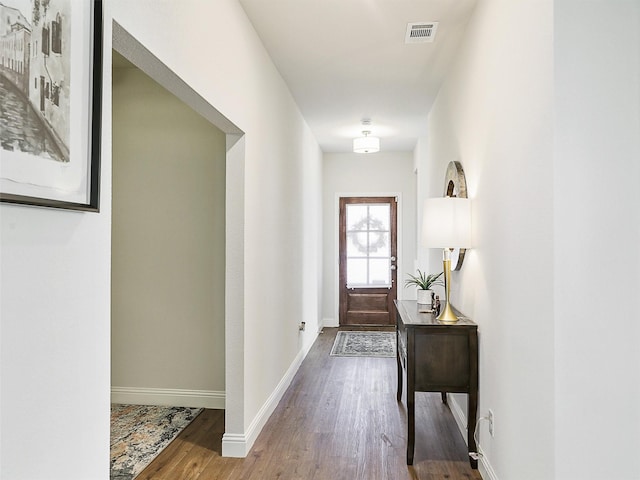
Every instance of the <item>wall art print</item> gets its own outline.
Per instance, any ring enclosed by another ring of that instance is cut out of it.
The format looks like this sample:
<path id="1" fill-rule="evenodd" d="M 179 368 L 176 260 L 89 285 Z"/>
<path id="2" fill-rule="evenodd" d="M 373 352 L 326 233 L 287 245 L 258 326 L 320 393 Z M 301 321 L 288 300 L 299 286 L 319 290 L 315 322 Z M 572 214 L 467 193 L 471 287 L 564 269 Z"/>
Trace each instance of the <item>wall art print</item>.
<path id="1" fill-rule="evenodd" d="M 102 73 L 102 0 L 0 0 L 0 198 L 2 202 L 90 211 L 99 211 L 99 187 Z"/>

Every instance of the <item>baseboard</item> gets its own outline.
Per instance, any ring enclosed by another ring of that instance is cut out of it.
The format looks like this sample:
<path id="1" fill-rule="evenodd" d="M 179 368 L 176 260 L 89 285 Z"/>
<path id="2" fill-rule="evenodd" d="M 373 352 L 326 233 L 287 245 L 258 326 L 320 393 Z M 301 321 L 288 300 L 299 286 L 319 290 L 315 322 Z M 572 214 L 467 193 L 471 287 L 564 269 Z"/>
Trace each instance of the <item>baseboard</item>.
<path id="1" fill-rule="evenodd" d="M 455 420 L 459 430 L 461 433 L 466 445 L 468 446 L 467 437 L 467 420 L 466 416 L 459 405 L 455 398 L 451 394 L 447 394 L 448 398 L 448 402 L 447 402 Z"/>
<path id="2" fill-rule="evenodd" d="M 251 447 L 248 447 L 249 441 L 246 434 L 236 434 L 224 433 L 222 440 L 222 457 L 245 458 L 247 455 Z"/>
<path id="3" fill-rule="evenodd" d="M 332 318 L 323 318 L 322 321 L 322 326 L 328 328 L 332 328 L 339 327 L 339 323 L 336 319 Z"/>
<path id="4" fill-rule="evenodd" d="M 462 435 L 466 445 L 468 445 L 467 436 L 467 418 L 460 406 L 453 396 L 449 394 L 448 397 L 448 404 L 459 430 Z M 479 444 L 477 447 L 480 457 L 478 463 L 478 470 L 484 480 L 498 480 L 498 478 L 481 446 Z"/>
<path id="5" fill-rule="evenodd" d="M 478 448 L 479 452 L 481 455 L 479 462 L 478 469 L 481 475 L 484 480 L 499 480 L 488 459 L 486 455 L 483 451 L 481 447 Z"/>
<path id="6" fill-rule="evenodd" d="M 282 398 L 315 340 L 315 336 L 312 341 L 301 349 L 289 368 L 265 403 L 262 406 L 244 434 L 236 434 L 224 433 L 222 440 L 222 457 L 230 457 L 243 458 L 247 456 L 261 431 Z"/>
<path id="7" fill-rule="evenodd" d="M 179 406 L 196 408 L 225 409 L 225 392 L 201 390 L 171 389 L 147 388 L 125 387 L 111 387 L 111 402 L 125 404 Z"/>

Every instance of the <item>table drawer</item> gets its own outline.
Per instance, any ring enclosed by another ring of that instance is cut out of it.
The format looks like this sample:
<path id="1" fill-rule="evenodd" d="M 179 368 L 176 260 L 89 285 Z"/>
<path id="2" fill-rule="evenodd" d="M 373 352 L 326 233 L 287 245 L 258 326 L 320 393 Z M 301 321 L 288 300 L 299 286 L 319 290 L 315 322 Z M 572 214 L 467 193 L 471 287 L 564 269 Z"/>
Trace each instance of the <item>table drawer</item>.
<path id="1" fill-rule="evenodd" d="M 415 352 L 417 364 L 415 381 L 417 390 L 433 391 L 445 387 L 447 391 L 469 391 L 471 370 L 469 338 L 466 332 L 439 334 L 424 334 L 420 332 L 415 335 Z"/>

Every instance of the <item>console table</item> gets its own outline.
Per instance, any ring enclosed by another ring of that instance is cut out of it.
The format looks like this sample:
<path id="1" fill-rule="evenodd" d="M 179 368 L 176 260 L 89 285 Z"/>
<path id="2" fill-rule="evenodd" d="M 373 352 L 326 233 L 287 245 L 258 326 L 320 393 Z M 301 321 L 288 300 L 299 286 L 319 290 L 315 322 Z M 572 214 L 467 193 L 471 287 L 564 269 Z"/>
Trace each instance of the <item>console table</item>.
<path id="1" fill-rule="evenodd" d="M 462 318 L 454 325 L 440 324 L 433 313 L 420 313 L 416 301 L 396 300 L 396 328 L 398 381 L 397 400 L 401 402 L 404 373 L 407 378 L 407 414 L 408 422 L 407 465 L 413 464 L 415 436 L 415 392 L 441 392 L 443 402 L 447 402 L 446 392 L 468 394 L 467 433 L 468 452 L 476 452 L 474 434 L 477 412 L 478 384 L 478 352 L 477 325 L 470 320 Z M 471 468 L 477 468 L 477 461 L 470 457 Z"/>

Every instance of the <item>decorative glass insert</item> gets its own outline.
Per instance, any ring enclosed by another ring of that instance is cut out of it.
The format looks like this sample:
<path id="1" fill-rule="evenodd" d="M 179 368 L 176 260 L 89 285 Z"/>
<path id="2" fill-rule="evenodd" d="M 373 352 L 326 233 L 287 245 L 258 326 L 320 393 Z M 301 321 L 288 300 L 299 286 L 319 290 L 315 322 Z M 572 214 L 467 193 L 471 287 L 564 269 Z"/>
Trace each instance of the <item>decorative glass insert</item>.
<path id="1" fill-rule="evenodd" d="M 347 283 L 348 287 L 391 287 L 390 263 L 391 247 L 390 242 L 391 234 L 390 229 L 391 209 L 389 204 L 346 204 L 346 229 Z"/>

